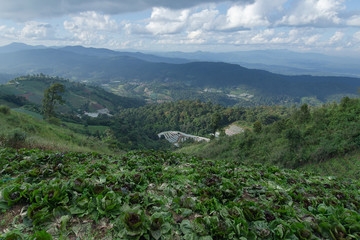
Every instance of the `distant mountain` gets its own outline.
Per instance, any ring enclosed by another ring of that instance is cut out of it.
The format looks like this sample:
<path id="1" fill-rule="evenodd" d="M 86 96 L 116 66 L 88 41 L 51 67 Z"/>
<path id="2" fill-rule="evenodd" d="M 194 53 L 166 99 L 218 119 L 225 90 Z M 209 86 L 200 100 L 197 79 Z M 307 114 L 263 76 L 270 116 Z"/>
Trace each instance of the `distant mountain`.
<path id="1" fill-rule="evenodd" d="M 352 76 L 360 77 L 360 58 L 332 56 L 316 53 L 303 53 L 286 50 L 255 50 L 251 51 L 221 52 L 222 53 L 202 52 L 202 51 L 186 53 L 182 52 L 157 52 L 151 53 L 161 56 L 188 59 L 194 61 L 208 61 L 223 62 L 239 64 L 246 67 L 267 70 L 273 72 L 293 75 L 302 74 L 321 75 Z"/>
<path id="2" fill-rule="evenodd" d="M 59 48 L 59 50 L 76 53 L 79 54 L 90 56 L 103 57 L 119 57 L 117 56 L 126 57 L 133 57 L 142 60 L 151 62 L 155 62 L 172 63 L 177 64 L 190 62 L 189 60 L 178 58 L 171 58 L 158 56 L 150 54 L 146 54 L 138 52 L 125 52 L 115 51 L 103 48 L 86 48 L 82 46 L 66 46 L 68 47 Z"/>
<path id="3" fill-rule="evenodd" d="M 145 61 L 144 58 L 153 58 L 149 55 L 134 52 L 132 56 L 110 50 L 78 47 L 66 47 L 58 49 L 36 49 L 19 51 L 0 54 L 0 72 L 11 74 L 32 74 L 43 73 L 48 75 L 65 77 L 74 81 L 81 81 L 102 86 L 118 94 L 126 96 L 139 96 L 144 97 L 150 102 L 158 102 L 185 99 L 199 99 L 225 105 L 244 104 L 248 105 L 269 104 L 289 104 L 306 102 L 312 104 L 320 104 L 327 101 L 337 101 L 342 97 L 348 95 L 357 97 L 357 89 L 360 85 L 360 79 L 348 77 L 333 77 L 319 76 L 315 77 L 308 75 L 291 76 L 271 73 L 263 70 L 249 69 L 238 65 L 221 62 L 205 62 L 171 63 L 152 61 Z"/>
<path id="4" fill-rule="evenodd" d="M 47 47 L 41 45 L 35 46 L 31 46 L 26 44 L 14 42 L 8 45 L 0 47 L 0 53 L 7 53 L 19 51 L 35 49 L 42 49 Z"/>

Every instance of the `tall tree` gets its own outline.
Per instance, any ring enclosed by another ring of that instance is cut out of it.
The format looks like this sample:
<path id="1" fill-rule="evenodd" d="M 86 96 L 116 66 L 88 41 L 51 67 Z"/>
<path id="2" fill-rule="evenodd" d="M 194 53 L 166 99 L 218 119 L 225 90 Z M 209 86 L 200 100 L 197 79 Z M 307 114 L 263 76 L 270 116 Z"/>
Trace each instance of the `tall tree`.
<path id="1" fill-rule="evenodd" d="M 48 88 L 44 91 L 44 97 L 42 101 L 43 103 L 43 110 L 45 118 L 55 117 L 56 115 L 55 110 L 55 106 L 57 103 L 60 104 L 64 104 L 65 102 L 62 97 L 61 93 L 64 93 L 65 89 L 65 85 L 58 83 L 54 83 Z"/>

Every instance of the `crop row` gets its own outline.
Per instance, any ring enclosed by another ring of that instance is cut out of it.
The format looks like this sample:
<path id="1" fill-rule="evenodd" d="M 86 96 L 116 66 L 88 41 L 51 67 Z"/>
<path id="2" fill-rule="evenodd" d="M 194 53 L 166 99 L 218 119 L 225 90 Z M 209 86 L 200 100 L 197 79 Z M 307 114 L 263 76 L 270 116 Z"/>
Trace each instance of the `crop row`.
<path id="1" fill-rule="evenodd" d="M 190 156 L 165 152 L 145 151 L 131 152 L 121 156 L 111 156 L 94 153 L 56 153 L 22 149 L 0 149 L 0 156 L 0 212 L 0 221 L 7 222 L 4 227 L 0 225 L 0 239 L 17 239 L 8 236 L 20 236 L 24 238 L 41 234 L 58 239 L 78 238 L 83 239 L 218 239 L 360 239 L 360 181 L 314 176 L 310 174 L 257 164 L 246 166 L 236 161 L 211 161 Z M 19 213 L 13 221 L 7 221 L 7 217 L 15 213 L 17 208 Z"/>

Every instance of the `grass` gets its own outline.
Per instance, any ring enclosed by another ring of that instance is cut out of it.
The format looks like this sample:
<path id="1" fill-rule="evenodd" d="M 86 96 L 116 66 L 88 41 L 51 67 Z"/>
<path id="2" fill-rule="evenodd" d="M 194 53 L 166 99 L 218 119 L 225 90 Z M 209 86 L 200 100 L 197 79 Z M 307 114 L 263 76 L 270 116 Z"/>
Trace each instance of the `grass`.
<path id="1" fill-rule="evenodd" d="M 346 177 L 344 178 L 360 179 L 360 152 L 355 152 L 341 157 L 337 157 L 324 162 L 308 164 L 298 169 L 300 170 L 312 172 L 319 175 L 327 176 Z"/>
<path id="2" fill-rule="evenodd" d="M 104 131 L 110 128 L 108 126 L 104 126 L 98 125 L 100 126 L 92 125 L 88 125 L 86 130 L 86 128 L 84 125 L 75 123 L 66 122 L 64 123 L 63 123 L 66 127 L 75 132 L 80 132 L 80 133 L 89 131 L 88 132 L 92 135 L 93 135 L 97 133 L 97 131 L 100 133 L 106 132 Z"/>
<path id="3" fill-rule="evenodd" d="M 54 125 L 47 122 L 19 112 L 12 111 L 8 114 L 4 114 L 0 113 L 0 146 L 12 145 L 12 147 L 21 148 L 19 147 L 36 148 L 50 150 L 85 152 L 97 151 L 103 153 L 113 153 L 108 148 L 106 144 L 95 138 L 76 133 L 70 129 L 60 126 Z"/>
<path id="4" fill-rule="evenodd" d="M 41 114 L 27 110 L 23 108 L 12 108 L 13 111 L 23 113 L 31 116 L 35 118 L 36 119 L 42 120 L 43 118 L 43 116 Z"/>

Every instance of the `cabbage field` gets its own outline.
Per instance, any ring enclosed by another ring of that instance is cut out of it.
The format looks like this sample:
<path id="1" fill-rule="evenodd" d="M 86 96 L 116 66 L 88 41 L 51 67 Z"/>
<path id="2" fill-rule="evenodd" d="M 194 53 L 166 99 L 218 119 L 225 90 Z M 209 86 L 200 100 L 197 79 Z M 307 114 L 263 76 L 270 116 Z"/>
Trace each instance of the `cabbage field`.
<path id="1" fill-rule="evenodd" d="M 101 155 L 97 153 L 49 152 L 21 149 L 0 149 L 0 239 L 191 239 L 196 240 L 229 239 L 360 239 L 360 182 L 356 180 L 317 176 L 292 170 L 284 170 L 277 167 L 257 164 L 245 166 L 236 160 L 211 161 L 186 155 L 165 152 L 145 151 L 130 152 L 120 156 Z"/>

